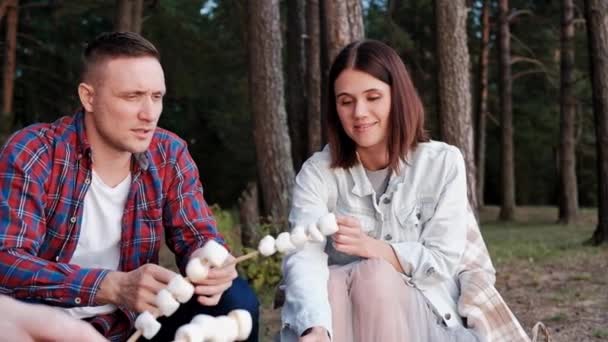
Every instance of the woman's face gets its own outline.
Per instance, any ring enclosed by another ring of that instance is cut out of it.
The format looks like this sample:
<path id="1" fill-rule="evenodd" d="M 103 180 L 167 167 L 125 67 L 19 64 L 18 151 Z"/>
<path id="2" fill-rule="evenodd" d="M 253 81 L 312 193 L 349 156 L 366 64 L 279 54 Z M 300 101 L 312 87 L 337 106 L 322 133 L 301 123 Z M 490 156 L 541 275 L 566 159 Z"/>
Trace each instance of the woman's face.
<path id="1" fill-rule="evenodd" d="M 381 151 L 387 147 L 387 140 L 389 121 L 389 114 L 391 106 L 391 97 L 390 86 L 382 81 L 364 72 L 346 68 L 337 78 L 334 85 L 337 112 L 342 125 L 346 133 L 356 144 L 359 152 L 366 150 Z"/>

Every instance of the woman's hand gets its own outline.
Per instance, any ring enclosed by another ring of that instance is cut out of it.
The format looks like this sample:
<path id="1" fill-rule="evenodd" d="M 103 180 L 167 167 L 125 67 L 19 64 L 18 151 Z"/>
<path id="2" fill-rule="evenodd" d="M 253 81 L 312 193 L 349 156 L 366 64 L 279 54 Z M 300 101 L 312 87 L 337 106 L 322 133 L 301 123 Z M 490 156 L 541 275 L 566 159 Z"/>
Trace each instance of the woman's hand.
<path id="1" fill-rule="evenodd" d="M 337 219 L 339 229 L 332 237 L 334 248 L 338 251 L 347 254 L 367 258 L 379 258 L 384 259 L 393 265 L 398 272 L 403 273 L 403 269 L 391 245 L 387 242 L 375 239 L 369 236 L 363 231 L 360 223 L 356 218 L 343 216 L 339 216 Z"/>

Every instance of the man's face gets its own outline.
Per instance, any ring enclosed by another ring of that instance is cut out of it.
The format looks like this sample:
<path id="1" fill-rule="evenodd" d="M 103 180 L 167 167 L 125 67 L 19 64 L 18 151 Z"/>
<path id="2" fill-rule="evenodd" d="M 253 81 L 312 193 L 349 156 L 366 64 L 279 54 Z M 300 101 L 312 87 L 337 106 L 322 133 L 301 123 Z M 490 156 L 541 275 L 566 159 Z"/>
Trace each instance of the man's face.
<path id="1" fill-rule="evenodd" d="M 89 103 L 84 105 L 89 117 L 86 121 L 87 135 L 91 144 L 97 144 L 96 148 L 100 148 L 109 152 L 124 153 L 122 152 L 136 153 L 146 151 L 150 143 L 162 111 L 162 100 L 166 90 L 163 70 L 158 60 L 152 57 L 123 57 L 109 60 L 100 64 L 92 74 L 90 88 L 92 89 Z"/>

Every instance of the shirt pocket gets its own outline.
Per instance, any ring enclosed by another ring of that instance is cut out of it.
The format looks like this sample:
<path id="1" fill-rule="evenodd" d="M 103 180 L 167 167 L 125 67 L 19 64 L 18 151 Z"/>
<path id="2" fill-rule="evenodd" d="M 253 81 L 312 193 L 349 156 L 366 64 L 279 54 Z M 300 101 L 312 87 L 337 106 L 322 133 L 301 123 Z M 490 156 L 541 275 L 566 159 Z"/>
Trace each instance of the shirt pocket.
<path id="1" fill-rule="evenodd" d="M 403 205 L 397 209 L 395 213 L 398 226 L 399 238 L 400 241 L 416 241 L 419 239 L 421 231 L 421 220 L 420 209 L 417 203 L 415 202 L 409 204 Z"/>

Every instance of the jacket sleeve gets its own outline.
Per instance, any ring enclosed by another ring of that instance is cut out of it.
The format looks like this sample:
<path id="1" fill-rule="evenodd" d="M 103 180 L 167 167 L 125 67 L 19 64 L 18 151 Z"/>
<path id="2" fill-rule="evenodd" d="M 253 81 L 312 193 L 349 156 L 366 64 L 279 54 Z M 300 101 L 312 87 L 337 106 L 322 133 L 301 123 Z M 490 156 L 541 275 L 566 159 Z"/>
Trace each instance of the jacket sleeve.
<path id="1" fill-rule="evenodd" d="M 332 326 L 331 311 L 328 298 L 327 282 L 329 277 L 328 258 L 324 251 L 325 243 L 309 243 L 300 250 L 286 257 L 283 263 L 283 270 L 286 299 L 282 314 L 283 322 L 299 335 L 309 327 L 322 326 L 332 334 Z M 293 203 L 289 219 L 291 225 L 307 225 L 311 223 L 316 223 L 317 219 L 328 212 L 328 191 L 332 191 L 324 181 L 329 178 L 310 160 L 305 163 L 297 176 L 293 196 Z"/>

